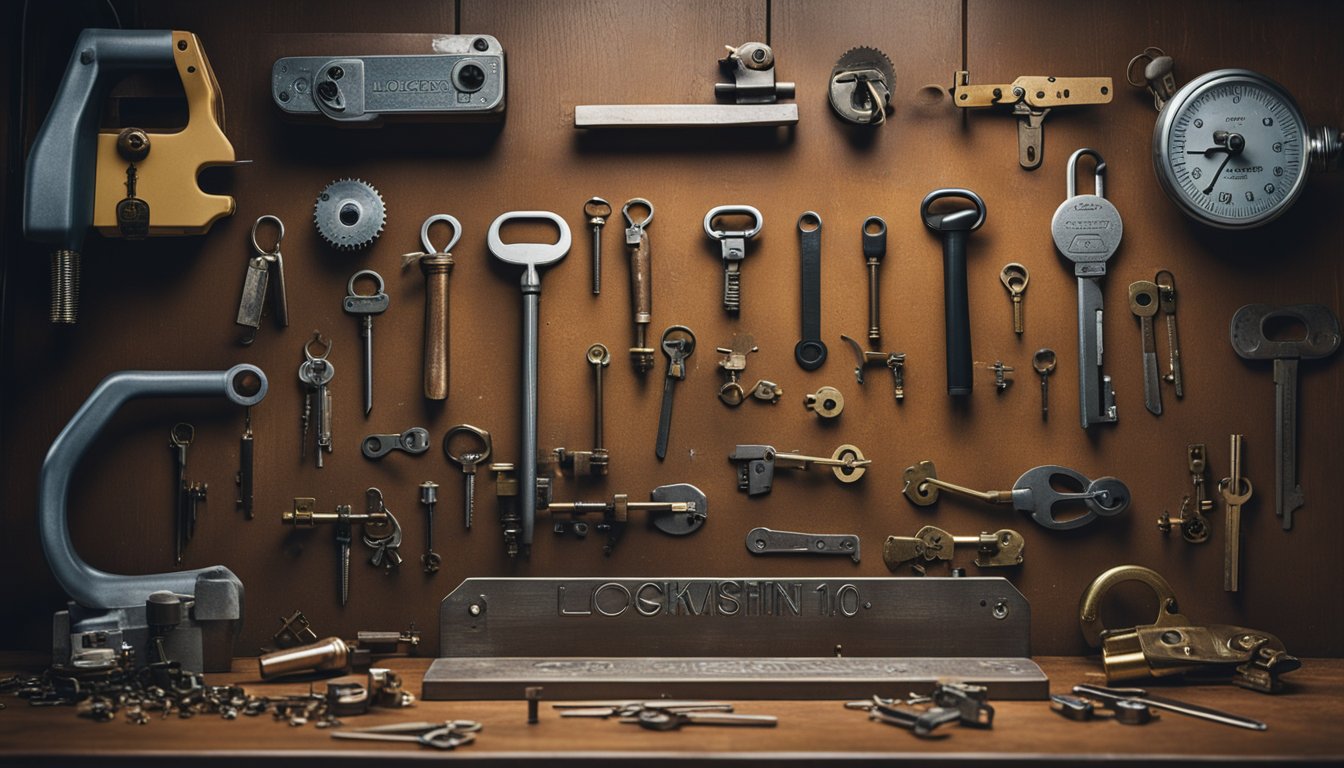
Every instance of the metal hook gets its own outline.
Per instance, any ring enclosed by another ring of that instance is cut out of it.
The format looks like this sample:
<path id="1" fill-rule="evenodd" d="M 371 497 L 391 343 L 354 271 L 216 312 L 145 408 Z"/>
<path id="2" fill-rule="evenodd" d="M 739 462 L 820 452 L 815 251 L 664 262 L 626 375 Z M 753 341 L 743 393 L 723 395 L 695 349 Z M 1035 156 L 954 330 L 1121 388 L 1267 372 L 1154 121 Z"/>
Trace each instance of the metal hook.
<path id="1" fill-rule="evenodd" d="M 1080 148 L 1070 156 L 1067 166 L 1067 174 L 1066 197 L 1072 198 L 1077 196 L 1076 170 L 1079 158 L 1083 156 L 1090 156 L 1095 160 L 1094 177 L 1095 190 L 1093 195 L 1105 198 L 1104 189 L 1104 180 L 1106 169 L 1106 163 L 1101 155 L 1097 150 L 1090 148 Z"/>
<path id="2" fill-rule="evenodd" d="M 322 336 L 318 330 L 315 330 L 312 338 L 304 345 L 304 354 L 308 360 L 326 359 L 331 349 L 332 345 L 331 340 Z M 322 347 L 322 353 L 316 356 L 311 350 L 312 345 L 317 344 Z"/>
<path id="3" fill-rule="evenodd" d="M 442 254 L 449 254 L 462 235 L 462 228 L 459 221 L 453 216 L 446 214 L 436 214 L 426 219 L 421 228 L 421 240 L 425 255 Z M 452 229 L 452 237 L 446 246 L 441 250 L 435 249 L 429 238 L 429 232 L 432 225 L 439 222 L 444 222 L 450 225 Z"/>
<path id="4" fill-rule="evenodd" d="M 446 456 L 452 461 L 460 465 L 464 464 L 464 457 L 474 455 L 479 457 L 478 464 L 490 456 L 492 449 L 491 433 L 469 424 L 461 424 L 450 428 L 443 438 L 443 449 Z M 468 434 L 473 436 L 481 442 L 483 448 L 478 451 L 470 451 L 454 454 L 451 450 L 451 444 L 454 438 L 461 434 Z"/>

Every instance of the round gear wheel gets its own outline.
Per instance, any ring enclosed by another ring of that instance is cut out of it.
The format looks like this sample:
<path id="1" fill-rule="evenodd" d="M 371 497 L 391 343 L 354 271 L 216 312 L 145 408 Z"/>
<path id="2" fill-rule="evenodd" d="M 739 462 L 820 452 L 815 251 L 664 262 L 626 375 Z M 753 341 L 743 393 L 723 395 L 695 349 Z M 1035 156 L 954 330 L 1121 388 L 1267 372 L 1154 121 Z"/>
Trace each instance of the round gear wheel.
<path id="1" fill-rule="evenodd" d="M 844 52 L 830 74 L 829 99 L 834 112 L 847 122 L 866 125 L 881 125 L 885 120 L 886 113 L 890 107 L 890 95 L 895 83 L 894 68 L 889 58 L 879 49 L 868 47 L 857 47 Z"/>
<path id="2" fill-rule="evenodd" d="M 361 179 L 348 178 L 334 181 L 323 190 L 316 199 L 314 210 L 314 221 L 319 234 L 331 246 L 342 251 L 352 251 L 367 248 L 382 233 L 386 219 L 385 204 L 377 189 Z"/>

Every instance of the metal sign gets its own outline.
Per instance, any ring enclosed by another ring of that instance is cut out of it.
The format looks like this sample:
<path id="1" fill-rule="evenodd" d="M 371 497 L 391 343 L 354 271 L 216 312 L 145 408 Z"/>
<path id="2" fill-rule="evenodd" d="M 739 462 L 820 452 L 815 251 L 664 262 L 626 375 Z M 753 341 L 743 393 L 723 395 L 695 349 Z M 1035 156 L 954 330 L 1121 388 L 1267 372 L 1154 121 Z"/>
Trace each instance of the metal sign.
<path id="1" fill-rule="evenodd" d="M 930 688 L 936 680 L 948 678 L 989 685 L 995 698 L 1045 698 L 1048 679 L 1029 657 L 1030 608 L 1024 597 L 1004 578 L 647 578 L 625 579 L 468 578 L 441 603 L 441 652 L 424 679 L 425 699 L 516 698 L 527 685 L 545 685 L 547 697 L 732 696 L 742 698 L 839 698 Z"/>

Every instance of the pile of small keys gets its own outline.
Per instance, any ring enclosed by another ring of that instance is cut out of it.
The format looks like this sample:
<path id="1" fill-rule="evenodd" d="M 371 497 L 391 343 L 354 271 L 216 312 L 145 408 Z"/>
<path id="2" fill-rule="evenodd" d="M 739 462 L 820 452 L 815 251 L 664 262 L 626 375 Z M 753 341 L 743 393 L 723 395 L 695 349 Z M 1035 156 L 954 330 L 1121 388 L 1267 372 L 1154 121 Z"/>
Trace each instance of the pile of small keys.
<path id="1" fill-rule="evenodd" d="M 844 706 L 848 709 L 860 709 L 868 711 L 870 719 L 906 728 L 919 738 L 943 738 L 949 734 L 935 732 L 940 726 L 955 722 L 963 726 L 985 729 L 992 728 L 994 709 L 988 702 L 987 689 L 983 686 L 940 681 L 929 696 L 911 695 L 904 701 L 874 695 L 871 700 L 847 702 Z M 929 705 L 919 709 L 913 708 L 920 705 Z"/>
<path id="2" fill-rule="evenodd" d="M 617 718 L 622 724 L 634 724 L 646 729 L 660 731 L 677 730 L 686 725 L 738 726 L 755 727 L 776 727 L 779 718 L 769 715 L 734 714 L 734 704 L 728 702 L 657 700 L 652 701 L 606 701 L 552 704 L 553 708 L 560 711 L 561 718 Z"/>

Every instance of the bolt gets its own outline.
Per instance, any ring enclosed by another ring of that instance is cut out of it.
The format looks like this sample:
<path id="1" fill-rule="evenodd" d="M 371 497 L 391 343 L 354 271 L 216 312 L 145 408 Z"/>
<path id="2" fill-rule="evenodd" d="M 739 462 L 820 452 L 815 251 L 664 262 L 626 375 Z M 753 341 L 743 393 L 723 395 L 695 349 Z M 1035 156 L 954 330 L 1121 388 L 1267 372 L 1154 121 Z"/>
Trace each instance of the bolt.
<path id="1" fill-rule="evenodd" d="M 540 697 L 543 690 L 542 686 L 530 686 L 525 688 L 524 694 L 527 701 L 528 710 L 527 721 L 529 725 L 533 725 L 539 722 L 538 710 Z"/>
<path id="2" fill-rule="evenodd" d="M 472 616 L 479 616 L 482 612 L 482 607 L 478 604 L 474 603 L 469 606 L 469 614 Z"/>

